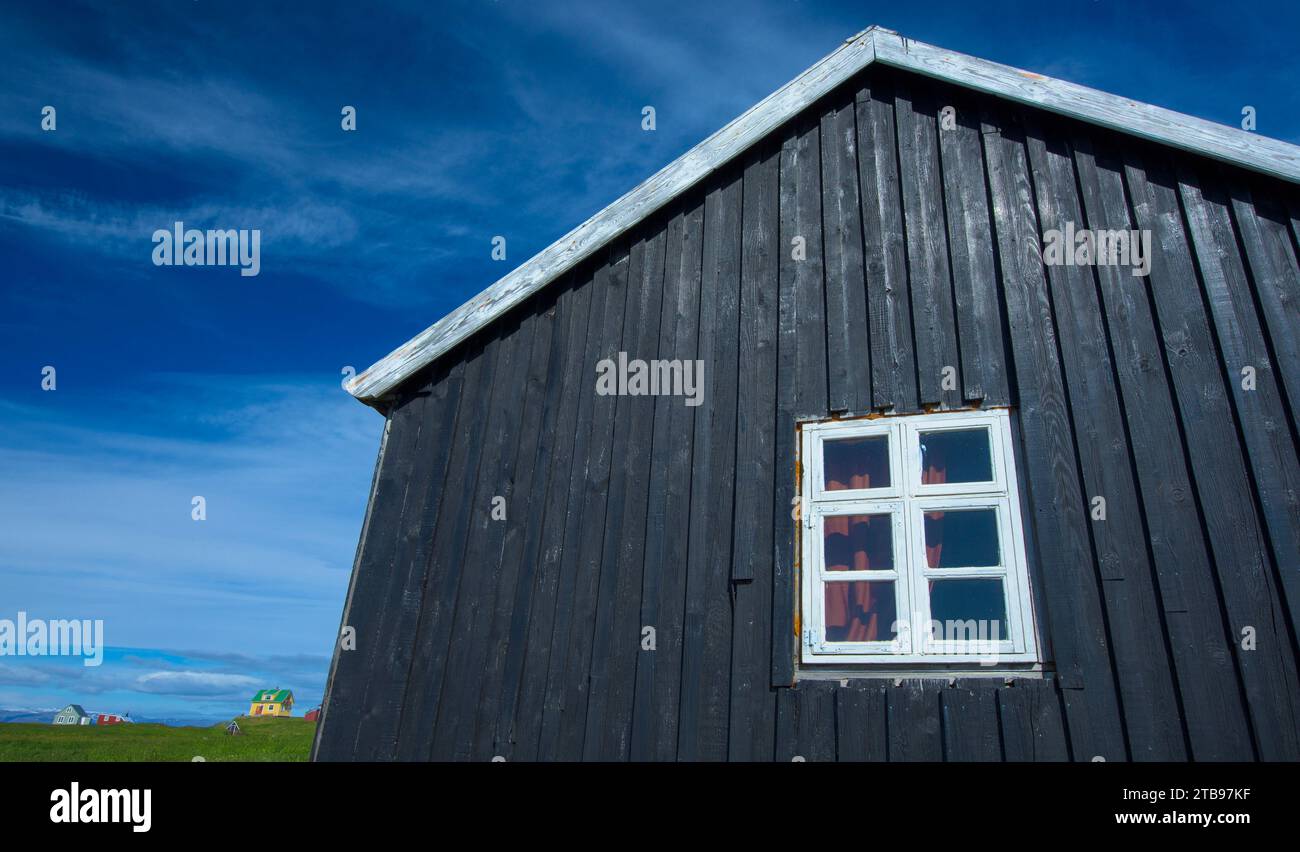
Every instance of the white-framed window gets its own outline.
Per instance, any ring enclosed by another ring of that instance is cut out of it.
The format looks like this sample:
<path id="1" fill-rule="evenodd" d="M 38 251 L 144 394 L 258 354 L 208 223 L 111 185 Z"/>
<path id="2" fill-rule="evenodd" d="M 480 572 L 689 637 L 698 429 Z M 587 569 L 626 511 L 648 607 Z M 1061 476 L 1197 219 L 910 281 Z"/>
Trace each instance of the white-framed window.
<path id="1" fill-rule="evenodd" d="M 950 665 L 979 663 L 984 666 L 1039 663 L 1009 416 L 1005 408 L 813 423 L 802 426 L 801 540 L 802 544 L 802 662 L 815 664 Z"/>

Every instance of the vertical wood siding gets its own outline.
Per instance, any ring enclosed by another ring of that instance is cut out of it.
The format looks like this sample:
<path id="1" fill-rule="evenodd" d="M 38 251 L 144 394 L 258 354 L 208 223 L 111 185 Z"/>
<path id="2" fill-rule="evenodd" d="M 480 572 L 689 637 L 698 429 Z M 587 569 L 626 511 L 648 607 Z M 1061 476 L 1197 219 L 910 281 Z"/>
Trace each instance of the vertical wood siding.
<path id="1" fill-rule="evenodd" d="M 342 624 L 356 629 L 356 650 L 336 652 L 316 746 L 317 759 L 556 760 L 1235 760 L 1300 758 L 1300 701 L 1296 629 L 1300 616 L 1300 266 L 1300 196 L 1295 187 L 910 75 L 873 67 L 635 231 L 606 257 L 579 269 L 412 381 L 393 406 Z M 798 422 L 810 418 L 979 405 L 1013 406 L 1033 587 L 1050 670 L 1042 679 L 809 679 L 796 676 L 798 568 L 794 503 Z M 1150 277 L 1115 266 L 1044 266 L 1040 234 L 1069 222 L 1077 228 L 1151 230 Z M 704 405 L 688 407 L 680 396 L 597 396 L 595 364 L 622 351 L 630 358 L 702 360 Z M 1096 496 L 1106 498 L 1106 520 L 1090 516 Z M 491 518 L 494 497 L 505 498 L 506 519 Z"/>

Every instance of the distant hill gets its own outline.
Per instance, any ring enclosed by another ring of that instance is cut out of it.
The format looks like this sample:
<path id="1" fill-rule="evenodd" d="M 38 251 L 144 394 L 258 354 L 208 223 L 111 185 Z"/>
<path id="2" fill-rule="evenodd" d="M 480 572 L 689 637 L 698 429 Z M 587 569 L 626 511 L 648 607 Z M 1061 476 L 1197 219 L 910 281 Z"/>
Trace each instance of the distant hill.
<path id="1" fill-rule="evenodd" d="M 25 710 L 0 708 L 0 723 L 14 722 L 19 723 L 50 723 L 58 711 L 54 709 L 48 710 Z"/>
<path id="2" fill-rule="evenodd" d="M 138 723 L 150 723 L 176 727 L 206 727 L 222 721 L 229 721 L 228 717 L 202 716 L 187 716 L 153 717 L 132 715 L 132 721 Z M 51 724 L 53 719 L 59 708 L 44 710 L 0 708 L 0 723 L 20 723 Z M 110 712 L 86 708 L 92 716 L 100 712 Z"/>

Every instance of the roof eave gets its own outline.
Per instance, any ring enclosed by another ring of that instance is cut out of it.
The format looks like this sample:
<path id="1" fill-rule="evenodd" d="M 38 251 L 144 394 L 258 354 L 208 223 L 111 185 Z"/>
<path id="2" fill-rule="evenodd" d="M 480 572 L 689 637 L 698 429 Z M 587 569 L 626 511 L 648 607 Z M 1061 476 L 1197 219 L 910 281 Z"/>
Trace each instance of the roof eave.
<path id="1" fill-rule="evenodd" d="M 1300 146 L 1079 85 L 913 41 L 889 30 L 873 30 L 874 62 L 928 76 L 970 89 L 1039 108 L 1270 175 L 1287 181 L 1300 183 Z"/>

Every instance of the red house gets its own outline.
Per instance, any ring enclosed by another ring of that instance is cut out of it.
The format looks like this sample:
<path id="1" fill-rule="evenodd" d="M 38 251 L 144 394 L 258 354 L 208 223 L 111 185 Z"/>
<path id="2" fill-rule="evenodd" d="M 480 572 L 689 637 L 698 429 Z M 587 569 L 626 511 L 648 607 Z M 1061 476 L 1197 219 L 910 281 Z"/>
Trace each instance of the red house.
<path id="1" fill-rule="evenodd" d="M 317 707 L 307 712 L 304 717 L 307 720 L 315 722 L 319 720 L 320 712 L 320 707 Z"/>
<path id="2" fill-rule="evenodd" d="M 126 724 L 132 722 L 129 718 L 113 714 L 97 714 L 95 721 L 95 725 L 103 725 Z"/>

